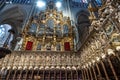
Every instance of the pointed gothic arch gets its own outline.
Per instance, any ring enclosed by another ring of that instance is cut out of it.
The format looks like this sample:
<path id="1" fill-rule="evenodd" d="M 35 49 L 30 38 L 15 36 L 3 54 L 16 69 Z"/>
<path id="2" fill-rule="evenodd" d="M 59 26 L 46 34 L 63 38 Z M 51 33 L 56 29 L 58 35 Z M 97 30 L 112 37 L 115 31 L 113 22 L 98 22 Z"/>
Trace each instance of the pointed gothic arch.
<path id="1" fill-rule="evenodd" d="M 0 25 L 7 24 L 11 26 L 11 27 L 15 32 L 14 36 L 13 34 L 12 47 L 14 48 L 16 44 L 17 40 L 18 39 L 16 39 L 20 32 L 21 32 L 23 23 L 25 19 L 27 16 L 27 11 L 26 13 L 25 9 L 18 5 L 13 5 L 15 6 L 5 8 L 0 14 Z"/>
<path id="2" fill-rule="evenodd" d="M 83 10 L 79 11 L 76 15 L 76 22 L 77 20 L 76 24 L 77 22 L 77 27 L 79 35 L 79 39 L 82 41 L 87 34 L 88 34 L 89 30 L 90 23 L 89 16 L 89 12 L 85 10 Z"/>

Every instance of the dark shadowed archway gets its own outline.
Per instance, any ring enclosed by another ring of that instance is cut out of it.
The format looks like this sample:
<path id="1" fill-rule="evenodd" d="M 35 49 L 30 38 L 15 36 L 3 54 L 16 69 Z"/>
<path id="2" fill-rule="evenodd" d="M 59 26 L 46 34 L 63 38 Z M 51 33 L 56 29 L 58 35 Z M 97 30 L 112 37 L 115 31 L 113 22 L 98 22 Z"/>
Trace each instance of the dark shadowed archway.
<path id="1" fill-rule="evenodd" d="M 77 27 L 79 35 L 79 40 L 82 42 L 85 38 L 85 36 L 87 36 L 89 32 L 90 21 L 89 18 L 89 12 L 84 10 L 82 10 L 76 14 Z"/>

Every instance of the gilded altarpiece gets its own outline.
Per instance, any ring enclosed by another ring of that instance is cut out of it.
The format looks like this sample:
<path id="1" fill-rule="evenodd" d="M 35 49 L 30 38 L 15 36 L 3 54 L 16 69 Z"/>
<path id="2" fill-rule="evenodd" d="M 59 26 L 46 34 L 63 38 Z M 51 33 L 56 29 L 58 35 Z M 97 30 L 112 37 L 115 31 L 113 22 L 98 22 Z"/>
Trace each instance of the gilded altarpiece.
<path id="1" fill-rule="evenodd" d="M 23 31 L 23 39 L 22 50 L 30 50 L 37 51 L 35 50 L 46 51 L 72 51 L 74 48 L 73 44 L 74 45 L 73 41 L 74 39 L 73 30 L 73 26 L 71 25 L 71 21 L 69 17 L 63 17 L 63 16 L 62 12 L 58 11 L 56 10 L 58 9 L 49 9 L 49 8 L 44 11 L 40 12 L 39 14 L 32 17 L 31 18 L 25 27 Z"/>

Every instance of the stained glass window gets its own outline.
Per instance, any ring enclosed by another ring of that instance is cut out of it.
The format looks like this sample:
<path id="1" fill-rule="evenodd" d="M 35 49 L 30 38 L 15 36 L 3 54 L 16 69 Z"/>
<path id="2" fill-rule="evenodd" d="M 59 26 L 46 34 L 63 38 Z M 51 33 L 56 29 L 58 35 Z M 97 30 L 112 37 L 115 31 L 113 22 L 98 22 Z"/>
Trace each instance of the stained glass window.
<path id="1" fill-rule="evenodd" d="M 88 1 L 86 0 L 71 0 L 74 2 L 84 3 L 88 3 Z"/>
<path id="2" fill-rule="evenodd" d="M 79 8 L 77 7 L 83 8 L 87 8 L 88 4 L 88 0 L 71 0 L 70 2 L 72 7 L 74 7 Z"/>
<path id="3" fill-rule="evenodd" d="M 103 5 L 102 4 L 102 1 L 100 0 L 95 0 L 96 4 L 99 6 Z"/>
<path id="4" fill-rule="evenodd" d="M 32 2 L 32 0 L 6 0 L 6 3 L 11 3 L 9 4 L 13 3 L 26 4 L 31 4 Z M 3 1 L 4 1 L 5 0 L 3 0 Z"/>
<path id="5" fill-rule="evenodd" d="M 5 29 L 3 25 L 0 25 L 0 41 L 4 38 L 5 34 Z"/>
<path id="6" fill-rule="evenodd" d="M 2 25 L 0 25 L 0 47 L 2 47 L 9 34 L 8 30 L 10 30 L 11 29 L 11 25 L 8 24 L 2 24 Z M 10 38 L 10 42 L 13 39 L 13 37 Z M 13 36 L 13 35 L 12 35 Z"/>
<path id="7" fill-rule="evenodd" d="M 102 1 L 100 0 L 72 0 L 71 3 L 73 7 L 80 7 L 87 8 L 89 3 L 91 2 L 96 6 L 101 6 L 102 5 Z"/>

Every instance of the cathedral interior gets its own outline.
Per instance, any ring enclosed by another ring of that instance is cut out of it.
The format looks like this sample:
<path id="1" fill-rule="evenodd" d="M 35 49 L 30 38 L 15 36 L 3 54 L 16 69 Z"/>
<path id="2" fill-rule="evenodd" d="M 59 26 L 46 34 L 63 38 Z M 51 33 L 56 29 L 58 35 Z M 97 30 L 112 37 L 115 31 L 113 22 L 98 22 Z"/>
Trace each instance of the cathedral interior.
<path id="1" fill-rule="evenodd" d="M 0 80 L 120 80 L 120 0 L 0 0 Z"/>

